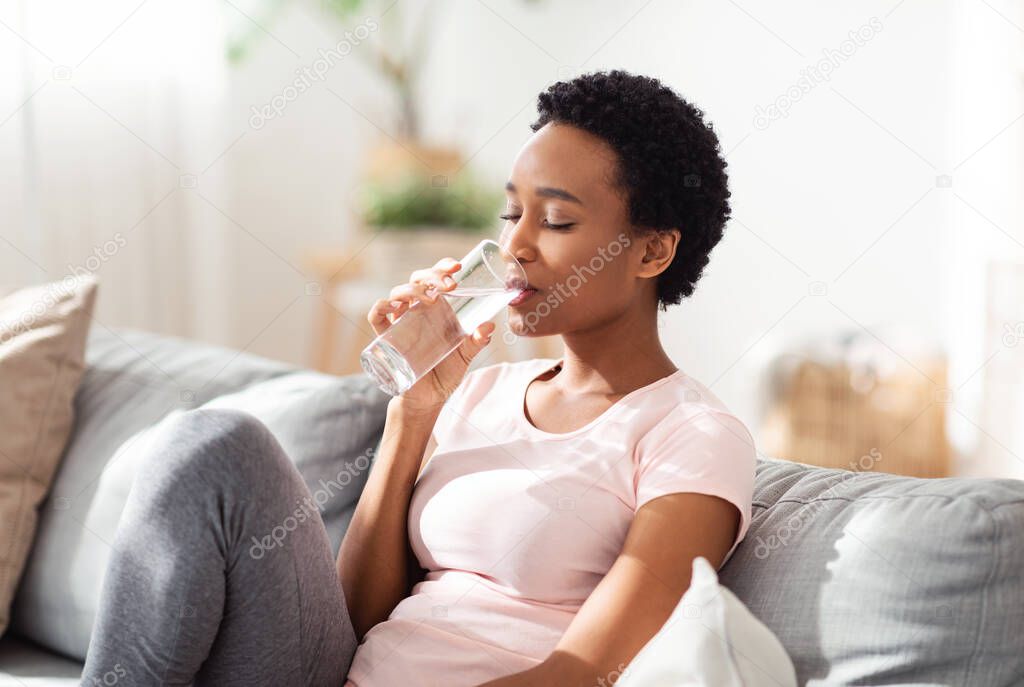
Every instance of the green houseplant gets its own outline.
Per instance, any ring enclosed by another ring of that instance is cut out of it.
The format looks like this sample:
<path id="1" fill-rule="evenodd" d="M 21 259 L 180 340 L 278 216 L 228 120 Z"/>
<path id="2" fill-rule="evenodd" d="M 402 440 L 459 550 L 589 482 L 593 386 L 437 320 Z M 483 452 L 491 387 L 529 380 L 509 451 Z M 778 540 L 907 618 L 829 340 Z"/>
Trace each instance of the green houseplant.
<path id="1" fill-rule="evenodd" d="M 448 184 L 448 177 L 439 175 L 426 181 L 421 175 L 408 174 L 395 182 L 371 182 L 366 185 L 362 194 L 359 209 L 365 223 L 371 227 L 384 227 L 398 231 L 409 231 L 429 227 L 444 227 L 468 233 L 475 233 L 495 227 L 502 202 L 501 195 L 482 186 L 463 176 Z"/>
<path id="2" fill-rule="evenodd" d="M 394 97 L 393 126 L 386 127 L 390 132 L 368 147 L 355 204 L 364 237 L 354 238 L 377 276 L 386 281 L 407 276 L 410 271 L 440 256 L 458 257 L 498 227 L 503 194 L 486 190 L 467 166 L 462 152 L 449 146 L 439 146 L 423 139 L 419 95 L 423 67 L 429 62 L 430 51 L 436 41 L 436 25 L 451 9 L 449 0 L 428 0 L 413 4 L 392 0 L 266 0 L 240 22 L 227 47 L 229 63 L 241 64 L 257 41 L 269 40 L 270 28 L 286 9 L 299 8 L 309 17 L 329 24 L 329 33 L 340 36 L 344 31 L 375 22 L 375 29 L 355 46 L 346 59 L 358 60 L 388 85 Z"/>

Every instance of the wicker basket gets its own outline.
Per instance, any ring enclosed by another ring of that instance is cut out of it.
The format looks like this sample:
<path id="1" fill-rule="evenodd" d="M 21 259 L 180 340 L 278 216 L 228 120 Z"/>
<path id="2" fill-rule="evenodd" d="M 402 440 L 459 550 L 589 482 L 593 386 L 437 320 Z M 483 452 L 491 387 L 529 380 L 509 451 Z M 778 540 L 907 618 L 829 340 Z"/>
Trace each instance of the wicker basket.
<path id="1" fill-rule="evenodd" d="M 826 364 L 807 360 L 796 366 L 769 407 L 762 432 L 762 444 L 769 455 L 816 465 L 858 471 L 872 470 L 921 477 L 946 477 L 950 470 L 950 450 L 945 423 L 946 406 L 942 397 L 946 382 L 945 361 L 936 360 L 926 364 L 915 364 L 921 371 L 910 368 L 881 377 L 854 372 L 844 363 Z"/>

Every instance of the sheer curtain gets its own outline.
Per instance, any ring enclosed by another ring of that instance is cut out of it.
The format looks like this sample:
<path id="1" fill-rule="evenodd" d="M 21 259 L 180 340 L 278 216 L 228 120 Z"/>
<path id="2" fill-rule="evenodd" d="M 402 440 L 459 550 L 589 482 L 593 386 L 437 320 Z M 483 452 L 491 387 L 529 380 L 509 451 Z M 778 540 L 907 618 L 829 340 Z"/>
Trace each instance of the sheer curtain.
<path id="1" fill-rule="evenodd" d="M 1024 202 L 1019 191 L 1024 180 L 1024 6 L 1018 0 L 994 0 L 983 4 L 962 0 L 955 3 L 954 58 L 951 62 L 955 99 L 954 160 L 950 167 L 951 185 L 946 196 L 954 221 L 951 270 L 942 277 L 947 285 L 949 336 L 951 354 L 949 424 L 953 440 L 965 458 L 960 468 L 965 475 L 1024 477 L 1024 428 L 1020 422 L 1024 406 L 1021 385 L 1024 380 L 1024 344 L 1018 343 L 1024 330 L 1024 295 L 1018 275 L 1024 266 Z"/>
<path id="2" fill-rule="evenodd" d="M 13 0 L 0 5 L 0 79 L 0 152 L 6 177 L 0 195 L 0 285 L 13 286 L 59 279 L 80 269 L 98 273 L 102 284 L 96 319 L 99 325 L 120 325 L 223 341 L 228 335 L 228 267 L 220 234 L 208 227 L 209 209 L 194 193 L 200 185 L 214 194 L 224 191 L 217 158 L 232 141 L 222 125 L 224 82 L 223 14 L 218 4 L 196 0 L 85 4 L 62 1 Z"/>

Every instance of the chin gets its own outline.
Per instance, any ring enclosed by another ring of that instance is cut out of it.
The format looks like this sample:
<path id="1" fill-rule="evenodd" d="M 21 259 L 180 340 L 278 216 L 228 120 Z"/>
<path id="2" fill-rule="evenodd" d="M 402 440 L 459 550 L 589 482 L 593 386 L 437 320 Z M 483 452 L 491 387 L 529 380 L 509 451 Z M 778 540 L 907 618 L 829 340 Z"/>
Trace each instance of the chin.
<path id="1" fill-rule="evenodd" d="M 548 327 L 542 327 L 546 323 L 543 318 L 537 318 L 537 316 L 529 313 L 510 313 L 508 314 L 507 329 L 518 338 L 530 338 L 547 336 L 553 332 L 546 331 Z"/>

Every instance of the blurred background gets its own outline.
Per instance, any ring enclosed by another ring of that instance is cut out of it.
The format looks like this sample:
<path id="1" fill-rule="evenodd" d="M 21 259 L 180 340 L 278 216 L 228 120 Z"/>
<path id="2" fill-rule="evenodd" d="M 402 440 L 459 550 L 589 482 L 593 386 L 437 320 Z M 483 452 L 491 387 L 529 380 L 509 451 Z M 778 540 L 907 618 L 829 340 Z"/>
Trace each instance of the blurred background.
<path id="1" fill-rule="evenodd" d="M 94 327 L 140 329 L 205 341 L 339 374 L 358 372 L 358 352 L 372 337 L 364 316 L 370 303 L 413 270 L 497 236 L 504 180 L 534 118 L 536 95 L 553 82 L 594 70 L 620 68 L 657 77 L 707 112 L 729 162 L 734 216 L 694 297 L 662 314 L 663 341 L 676 364 L 708 386 L 753 429 L 763 454 L 853 469 L 924 475 L 1024 476 L 1024 140 L 1024 11 L 1021 0 L 894 0 L 858 3 L 637 0 L 134 0 L 81 3 L 47 0 L 1 0 L 0 5 L 0 285 L 19 287 L 89 270 L 102 279 Z M 558 340 L 495 340 L 481 364 L 560 354 Z"/>

